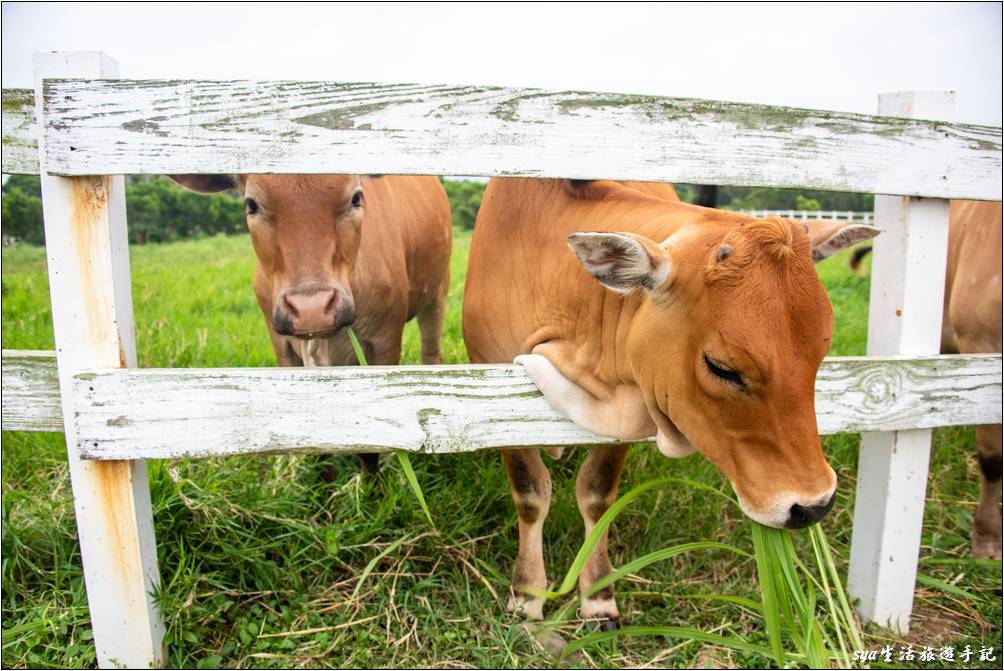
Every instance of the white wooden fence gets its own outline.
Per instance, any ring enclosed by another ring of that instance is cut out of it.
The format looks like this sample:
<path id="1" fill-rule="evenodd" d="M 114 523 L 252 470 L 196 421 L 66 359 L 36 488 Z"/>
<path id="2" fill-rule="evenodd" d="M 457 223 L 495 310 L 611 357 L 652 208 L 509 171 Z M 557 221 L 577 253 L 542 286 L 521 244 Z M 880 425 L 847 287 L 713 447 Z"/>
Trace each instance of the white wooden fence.
<path id="1" fill-rule="evenodd" d="M 817 380 L 817 407 L 822 432 L 870 431 L 863 442 L 849 580 L 864 618 L 907 629 L 916 575 L 931 426 L 1001 422 L 1001 356 L 937 356 L 947 232 L 947 198 L 1001 199 L 1001 129 L 910 118 L 943 119 L 952 114 L 952 93 L 880 96 L 880 116 L 641 96 L 478 87 L 239 81 L 117 81 L 115 63 L 99 52 L 36 54 L 36 89 L 3 92 L 3 172 L 41 175 L 56 352 L 3 352 L 3 430 L 65 431 L 84 570 L 99 665 L 139 667 L 164 664 L 163 621 L 149 594 L 160 583 L 144 459 L 266 452 L 396 450 L 438 453 L 532 444 L 571 445 L 603 441 L 556 415 L 517 366 L 482 366 L 283 369 L 136 370 L 122 178 L 96 175 L 135 173 L 270 172 L 452 174 L 625 179 L 812 188 L 882 193 L 876 204 L 876 223 L 886 231 L 875 240 L 868 358 L 828 358 Z M 275 418 L 268 411 L 279 397 L 299 414 Z M 330 407 L 352 407 L 351 422 L 330 416 Z"/>
<path id="2" fill-rule="evenodd" d="M 780 210 L 758 209 L 748 210 L 738 210 L 743 213 L 758 217 L 778 216 L 792 220 L 803 221 L 817 220 L 844 221 L 862 224 L 871 225 L 873 220 L 873 212 L 868 212 L 825 210 Z"/>

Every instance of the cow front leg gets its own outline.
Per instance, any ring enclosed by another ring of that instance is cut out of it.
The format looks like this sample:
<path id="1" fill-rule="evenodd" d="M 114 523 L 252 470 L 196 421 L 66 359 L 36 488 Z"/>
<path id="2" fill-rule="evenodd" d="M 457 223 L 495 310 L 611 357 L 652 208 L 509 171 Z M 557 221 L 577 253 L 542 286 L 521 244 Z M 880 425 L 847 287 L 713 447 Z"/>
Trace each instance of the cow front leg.
<path id="1" fill-rule="evenodd" d="M 293 338 L 277 334 L 269 321 L 269 331 L 277 363 L 281 367 L 305 367 L 305 362 L 301 354 L 304 350 L 304 343 Z M 336 463 L 336 456 L 332 454 L 319 455 L 318 460 L 321 480 L 326 483 L 334 483 L 338 476 L 338 471 Z"/>
<path id="2" fill-rule="evenodd" d="M 1002 527 L 1001 510 L 999 504 L 1002 492 L 1002 425 L 981 425 L 975 427 L 981 475 L 981 487 L 979 503 L 975 514 L 972 535 L 972 553 L 974 557 L 1002 559 Z"/>
<path id="3" fill-rule="evenodd" d="M 616 500 L 620 477 L 628 449 L 626 444 L 614 445 L 597 445 L 592 447 L 577 476 L 576 487 L 577 502 L 585 525 L 585 532 L 587 537 L 602 516 Z M 603 533 L 597 545 L 588 558 L 579 579 L 579 586 L 582 597 L 581 615 L 584 619 L 597 620 L 600 628 L 611 631 L 619 627 L 619 612 L 615 602 L 613 586 L 609 585 L 590 595 L 590 590 L 595 583 L 613 570 L 608 555 L 608 528 Z"/>
<path id="4" fill-rule="evenodd" d="M 538 448 L 501 450 L 518 519 L 519 549 L 513 573 L 512 592 L 508 606 L 511 611 L 521 612 L 528 618 L 538 620 L 543 619 L 544 598 L 530 593 L 528 589 L 544 590 L 547 584 L 543 555 L 542 538 L 543 523 L 549 511 L 552 489 L 550 475 L 542 460 Z"/>
<path id="5" fill-rule="evenodd" d="M 404 326 L 403 322 L 388 324 L 385 328 L 386 332 L 374 337 L 361 340 L 360 344 L 368 365 L 399 365 L 401 355 L 401 339 Z M 380 470 L 379 453 L 358 453 L 361 468 L 364 475 L 369 476 L 378 474 Z M 354 350 L 350 350 L 349 358 L 353 364 L 359 362 Z M 347 333 L 343 337 L 347 338 Z"/>
<path id="6" fill-rule="evenodd" d="M 430 365 L 440 364 L 442 360 L 440 345 L 442 329 L 446 310 L 446 295 L 449 282 L 448 272 L 444 277 L 442 286 L 433 300 L 416 317 L 419 326 L 421 345 L 421 359 L 423 364 Z"/>

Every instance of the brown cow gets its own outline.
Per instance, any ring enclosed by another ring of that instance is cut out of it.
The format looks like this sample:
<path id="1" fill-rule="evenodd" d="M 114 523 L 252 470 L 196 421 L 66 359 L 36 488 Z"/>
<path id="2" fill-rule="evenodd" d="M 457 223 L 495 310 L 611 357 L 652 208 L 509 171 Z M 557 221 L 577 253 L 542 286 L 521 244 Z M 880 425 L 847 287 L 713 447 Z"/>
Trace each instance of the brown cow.
<path id="1" fill-rule="evenodd" d="M 987 202 L 954 200 L 950 206 L 950 224 L 941 349 L 943 353 L 1002 353 L 1002 206 L 1000 202 Z M 980 501 L 974 517 L 972 536 L 972 551 L 974 556 L 1002 559 L 1002 524 L 1000 507 L 1002 463 L 1002 425 L 978 425 L 975 430 L 982 475 Z"/>
<path id="2" fill-rule="evenodd" d="M 941 347 L 941 353 L 1002 353 L 1002 290 L 1001 283 L 1002 261 L 1002 206 L 1000 202 L 953 200 L 950 205 L 949 232 Z M 1002 536 L 1000 507 L 1002 463 L 1002 425 L 984 425 L 976 427 L 977 446 L 982 476 L 980 500 L 975 514 L 971 540 L 973 557 L 1002 559 Z M 852 269 L 857 270 L 862 260 L 871 250 L 871 246 L 862 246 L 856 250 L 850 262 Z"/>
<path id="3" fill-rule="evenodd" d="M 628 441 L 656 435 L 659 450 L 672 457 L 699 451 L 729 478 L 747 516 L 772 527 L 805 527 L 821 518 L 832 505 L 837 480 L 821 451 L 813 403 L 815 374 L 831 342 L 832 310 L 812 261 L 876 233 L 876 228 L 836 223 L 809 227 L 775 218 L 767 220 L 680 203 L 669 186 L 601 181 L 493 179 L 487 187 L 474 231 L 463 311 L 464 336 L 472 362 L 521 362 L 549 402 L 578 424 L 594 433 Z M 542 600 L 527 591 L 546 587 L 542 548 L 542 525 L 550 504 L 551 480 L 536 448 L 502 451 L 519 521 L 520 552 L 514 569 L 512 606 L 535 618 L 542 617 Z M 592 446 L 577 478 L 576 493 L 587 534 L 615 499 L 627 445 Z M 582 617 L 599 619 L 605 628 L 616 626 L 619 616 L 610 587 L 582 603 Z M 604 537 L 579 577 L 582 592 L 611 570 Z"/>
<path id="4" fill-rule="evenodd" d="M 252 285 L 268 326 L 278 363 L 282 366 L 308 366 L 352 365 L 358 362 L 343 327 L 352 325 L 370 364 L 399 364 L 403 326 L 413 317 L 418 317 L 423 364 L 440 363 L 439 345 L 448 286 L 452 231 L 449 201 L 437 177 L 326 175 L 183 175 L 171 177 L 185 187 L 204 194 L 233 188 L 244 194 L 247 223 L 258 260 Z M 376 454 L 359 455 L 366 471 L 375 471 L 379 462 Z"/>

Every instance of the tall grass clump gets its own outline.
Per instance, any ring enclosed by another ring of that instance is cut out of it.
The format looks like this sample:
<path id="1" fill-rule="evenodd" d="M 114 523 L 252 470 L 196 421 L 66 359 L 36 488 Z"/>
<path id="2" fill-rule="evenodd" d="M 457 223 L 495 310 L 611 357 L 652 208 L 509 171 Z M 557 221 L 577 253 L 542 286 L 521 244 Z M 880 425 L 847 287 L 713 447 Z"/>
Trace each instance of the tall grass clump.
<path id="1" fill-rule="evenodd" d="M 760 613 L 769 647 L 735 636 L 724 636 L 689 627 L 669 626 L 629 626 L 613 631 L 596 632 L 570 642 L 561 653 L 562 658 L 601 642 L 627 636 L 657 636 L 705 642 L 771 658 L 781 668 L 795 663 L 813 668 L 852 667 L 853 651 L 863 649 L 859 625 L 851 610 L 824 533 L 818 524 L 808 530 L 812 546 L 812 559 L 808 564 L 798 557 L 789 530 L 770 528 L 751 521 L 753 552 L 761 595 L 761 603 L 730 594 L 699 594 L 686 597 L 726 601 Z M 648 481 L 637 486 L 613 504 L 600 519 L 579 550 L 567 574 L 557 590 L 540 593 L 547 598 L 559 598 L 571 592 L 587 560 L 605 531 L 620 512 L 645 491 L 671 483 L 684 484 L 712 492 L 735 504 L 732 498 L 708 485 L 681 478 L 667 477 Z M 596 582 L 584 598 L 649 565 L 685 553 L 700 551 L 723 551 L 749 559 L 750 553 L 737 547 L 717 542 L 699 541 L 675 545 L 652 552 L 627 563 Z M 548 620 L 551 625 L 566 619 L 577 604 L 572 600 Z"/>

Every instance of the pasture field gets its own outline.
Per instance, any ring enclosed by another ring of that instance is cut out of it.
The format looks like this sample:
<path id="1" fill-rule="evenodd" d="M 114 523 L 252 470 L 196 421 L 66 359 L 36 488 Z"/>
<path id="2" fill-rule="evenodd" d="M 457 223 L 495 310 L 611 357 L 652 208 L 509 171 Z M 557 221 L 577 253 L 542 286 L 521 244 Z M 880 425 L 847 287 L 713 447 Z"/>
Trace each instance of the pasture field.
<path id="1" fill-rule="evenodd" d="M 170 667 L 535 667 L 555 665 L 504 608 L 517 545 L 516 520 L 500 458 L 493 451 L 458 455 L 411 458 L 436 521 L 429 527 L 395 460 L 384 456 L 379 477 L 361 480 L 354 456 L 337 457 L 338 475 L 333 483 L 321 481 L 318 456 L 266 456 L 149 463 Z M 3 433 L 2 664 L 6 667 L 75 667 L 95 665 L 62 434 Z M 131 250 L 139 364 L 145 367 L 272 366 L 274 361 L 263 321 L 250 287 L 254 257 L 247 235 L 135 247 Z M 872 626 L 864 639 L 870 650 L 911 645 L 916 656 L 926 647 L 992 648 L 997 661 L 893 662 L 892 666 L 1001 668 L 1001 563 L 968 559 L 969 529 L 979 491 L 973 432 L 969 427 L 935 430 L 913 631 L 904 639 Z M 622 615 L 630 624 L 687 626 L 767 645 L 760 615 L 748 607 L 695 595 L 729 594 L 759 601 L 754 561 L 707 551 L 676 556 L 616 585 Z M 749 521 L 708 491 L 678 486 L 649 492 L 620 515 L 610 535 L 611 560 L 617 565 L 668 545 L 699 540 L 721 541 L 752 551 Z M 13 246 L 2 251 L 2 344 L 5 349 L 53 349 L 44 249 Z M 626 638 L 591 649 L 580 662 L 592 667 L 710 667 L 770 665 L 768 658 L 698 642 L 651 637 Z M 574 475 L 582 454 L 567 450 L 562 461 L 549 461 L 555 493 L 544 534 L 549 579 L 561 580 L 583 538 L 574 496 Z M 818 266 L 837 313 L 832 355 L 865 354 L 868 277 L 849 272 L 846 252 Z M 825 437 L 823 447 L 839 477 L 838 500 L 823 525 L 844 576 L 850 543 L 858 435 Z M 621 491 L 658 476 L 681 475 L 730 493 L 728 483 L 700 455 L 670 462 L 648 444 L 632 446 Z M 471 232 L 457 229 L 443 350 L 446 363 L 466 363 L 459 316 Z M 407 329 L 403 363 L 418 363 L 418 332 L 413 322 Z M 566 641 L 586 633 L 588 626 L 571 621 L 561 631 Z M 807 534 L 796 534 L 796 546 L 809 553 Z M 384 551 L 369 574 L 364 569 Z"/>

